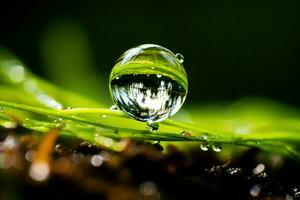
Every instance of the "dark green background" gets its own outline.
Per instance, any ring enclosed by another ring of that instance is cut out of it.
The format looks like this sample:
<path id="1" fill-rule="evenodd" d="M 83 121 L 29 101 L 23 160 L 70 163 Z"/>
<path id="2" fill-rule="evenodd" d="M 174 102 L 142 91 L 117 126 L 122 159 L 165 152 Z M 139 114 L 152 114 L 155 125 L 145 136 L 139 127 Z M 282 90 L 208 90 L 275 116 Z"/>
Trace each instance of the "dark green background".
<path id="1" fill-rule="evenodd" d="M 144 43 L 152 43 L 159 44 L 168 48 L 175 52 L 181 52 L 185 57 L 185 65 L 189 77 L 190 91 L 188 101 L 233 100 L 246 95 L 259 95 L 300 105 L 300 86 L 299 82 L 300 62 L 300 0 L 281 1 L 265 0 L 258 0 L 248 1 L 242 0 L 224 1 L 208 0 L 190 1 L 186 0 L 182 1 L 95 1 L 30 1 L 20 1 L 0 2 L 1 12 L 0 45 L 8 47 L 27 63 L 33 70 L 43 76 L 47 76 L 41 67 L 42 62 L 38 46 L 40 34 L 48 24 L 55 20 L 68 19 L 81 25 L 87 33 L 93 56 L 99 69 L 99 73 L 109 72 L 114 62 L 121 53 L 132 46 Z"/>

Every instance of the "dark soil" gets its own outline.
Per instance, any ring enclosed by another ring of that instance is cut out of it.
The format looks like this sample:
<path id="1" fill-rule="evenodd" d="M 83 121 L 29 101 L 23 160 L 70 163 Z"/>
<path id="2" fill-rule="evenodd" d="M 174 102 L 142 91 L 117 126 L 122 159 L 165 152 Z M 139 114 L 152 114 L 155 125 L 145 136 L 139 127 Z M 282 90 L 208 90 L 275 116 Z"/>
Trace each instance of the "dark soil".
<path id="1" fill-rule="evenodd" d="M 29 169 L 33 161 L 30 157 L 37 149 L 42 138 L 36 135 L 28 134 L 16 135 L 16 132 L 26 132 L 26 130 L 19 129 L 15 130 L 3 130 L 0 135 L 0 199 L 65 199 L 105 199 L 116 200 L 139 199 L 159 200 L 170 199 L 244 199 L 282 199 L 287 200 L 300 199 L 299 163 L 287 158 L 276 155 L 263 153 L 256 149 L 250 149 L 241 155 L 224 161 L 217 158 L 218 153 L 211 151 L 204 152 L 197 148 L 193 148 L 187 151 L 181 151 L 172 145 L 167 146 L 163 154 L 160 144 L 138 142 L 126 140 L 126 147 L 122 152 L 116 153 L 79 140 L 67 138 L 59 138 L 54 145 L 49 164 L 51 171 L 49 177 L 42 181 L 37 181 L 29 176 Z M 94 160 L 99 162 L 93 165 L 91 161 L 94 155 L 101 155 Z"/>

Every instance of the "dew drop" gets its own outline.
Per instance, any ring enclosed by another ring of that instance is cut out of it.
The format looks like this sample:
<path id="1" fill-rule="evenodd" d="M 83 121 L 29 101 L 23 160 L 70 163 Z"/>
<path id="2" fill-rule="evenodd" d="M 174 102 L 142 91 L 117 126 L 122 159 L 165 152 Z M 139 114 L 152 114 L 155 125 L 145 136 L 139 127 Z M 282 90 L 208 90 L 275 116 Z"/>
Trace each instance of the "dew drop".
<path id="1" fill-rule="evenodd" d="M 261 163 L 259 164 L 252 170 L 253 174 L 258 174 L 262 173 L 265 169 L 265 165 Z"/>
<path id="2" fill-rule="evenodd" d="M 54 120 L 53 123 L 59 123 L 63 122 L 63 119 L 62 118 L 58 118 Z"/>
<path id="3" fill-rule="evenodd" d="M 36 181 L 43 181 L 47 179 L 49 175 L 50 171 L 50 169 L 48 163 L 42 160 L 41 161 L 37 161 L 32 164 L 29 170 L 29 173 L 30 177 Z"/>
<path id="4" fill-rule="evenodd" d="M 220 144 L 213 144 L 212 147 L 213 151 L 217 152 L 221 152 L 222 150 L 222 145 Z"/>
<path id="5" fill-rule="evenodd" d="M 110 108 L 110 110 L 114 111 L 118 111 L 119 109 L 117 105 L 112 105 Z"/>
<path id="6" fill-rule="evenodd" d="M 26 127 L 27 126 L 30 124 L 30 119 L 29 118 L 25 118 L 23 122 L 22 121 L 22 125 Z"/>
<path id="7" fill-rule="evenodd" d="M 103 114 L 102 117 L 103 118 L 107 118 L 107 115 Z"/>
<path id="8" fill-rule="evenodd" d="M 208 136 L 207 135 L 203 135 L 202 138 L 203 140 L 207 141 L 208 140 Z"/>
<path id="9" fill-rule="evenodd" d="M 177 59 L 178 59 L 180 63 L 183 63 L 184 61 L 184 56 L 182 54 L 178 53 L 176 54 L 175 55 Z"/>
<path id="10" fill-rule="evenodd" d="M 20 83 L 20 82 L 24 81 L 25 75 L 25 71 L 23 66 L 19 65 L 14 65 L 9 71 L 9 77 L 11 80 L 12 81 L 16 83 Z"/>
<path id="11" fill-rule="evenodd" d="M 4 111 L 2 107 L 0 107 L 0 113 L 3 113 Z"/>
<path id="12" fill-rule="evenodd" d="M 242 169 L 240 168 L 230 168 L 225 171 L 230 175 L 238 175 L 242 173 Z"/>
<path id="13" fill-rule="evenodd" d="M 297 187 L 295 187 L 293 188 L 292 189 L 293 196 L 297 199 L 300 198 L 300 191 Z"/>
<path id="14" fill-rule="evenodd" d="M 36 157 L 36 153 L 37 155 L 36 151 L 32 150 L 30 150 L 25 153 L 25 158 L 28 162 L 32 162 Z"/>
<path id="15" fill-rule="evenodd" d="M 102 165 L 104 160 L 102 156 L 100 155 L 96 155 L 92 156 L 91 160 L 91 164 L 96 167 L 98 167 Z"/>
<path id="16" fill-rule="evenodd" d="M 108 147 L 108 148 L 112 146 L 114 141 L 112 140 L 114 139 L 108 138 L 104 138 L 103 143 L 104 146 Z"/>
<path id="17" fill-rule="evenodd" d="M 158 123 L 148 122 L 147 125 L 147 130 L 154 132 L 158 130 L 159 128 L 159 124 Z"/>
<path id="18" fill-rule="evenodd" d="M 193 135 L 189 132 L 187 131 L 183 131 L 182 130 L 181 135 L 186 136 L 191 136 Z"/>
<path id="19" fill-rule="evenodd" d="M 160 141 L 155 141 L 152 146 L 156 149 L 160 151 L 163 151 L 164 149 L 162 145 L 161 146 Z"/>
<path id="20" fill-rule="evenodd" d="M 151 181 L 147 181 L 142 183 L 141 182 L 140 189 L 140 193 L 144 196 L 151 196 L 155 194 L 155 192 L 156 194 L 158 189 L 155 183 Z"/>
<path id="21" fill-rule="evenodd" d="M 145 44 L 128 50 L 119 58 L 112 70 L 110 77 L 110 90 L 113 101 L 118 107 L 131 117 L 137 120 L 145 122 L 157 122 L 162 121 L 175 114 L 181 107 L 185 100 L 187 94 L 188 86 L 187 76 L 184 68 L 180 61 L 182 57 L 177 57 L 169 50 L 161 46 L 150 44 Z"/>
<path id="22" fill-rule="evenodd" d="M 257 197 L 259 194 L 261 190 L 261 186 L 259 185 L 254 185 L 250 190 L 251 197 L 252 196 Z"/>
<path id="23" fill-rule="evenodd" d="M 208 151 L 210 145 L 207 143 L 201 143 L 200 146 L 201 150 L 206 151 Z"/>

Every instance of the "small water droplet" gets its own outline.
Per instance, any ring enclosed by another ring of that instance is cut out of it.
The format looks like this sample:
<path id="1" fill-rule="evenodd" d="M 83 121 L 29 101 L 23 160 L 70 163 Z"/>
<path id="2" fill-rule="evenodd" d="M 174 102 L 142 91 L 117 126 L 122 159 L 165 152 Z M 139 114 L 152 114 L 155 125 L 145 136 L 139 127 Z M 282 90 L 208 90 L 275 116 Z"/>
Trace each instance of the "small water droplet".
<path id="1" fill-rule="evenodd" d="M 152 66 L 151 65 L 151 69 L 154 70 L 156 68 Z"/>
<path id="2" fill-rule="evenodd" d="M 19 125 L 15 122 L 7 121 L 8 122 L 4 122 L 3 121 L 2 126 L 8 129 L 13 129 L 17 127 Z"/>
<path id="3" fill-rule="evenodd" d="M 29 123 L 30 125 L 30 119 L 29 118 L 25 118 L 23 122 L 22 123 L 23 126 L 28 126 Z"/>
<path id="4" fill-rule="evenodd" d="M 116 76 L 115 79 L 117 80 L 121 77 L 118 76 Z"/>
<path id="5" fill-rule="evenodd" d="M 183 131 L 182 130 L 181 135 L 186 136 L 192 136 L 192 133 L 191 133 L 187 131 Z"/>
<path id="6" fill-rule="evenodd" d="M 201 143 L 200 146 L 201 150 L 206 151 L 208 151 L 210 145 L 207 143 Z"/>
<path id="7" fill-rule="evenodd" d="M 16 149 L 18 145 L 18 141 L 11 135 L 8 135 L 3 142 L 2 141 L 0 148 L 1 146 L 1 150 L 11 150 Z"/>
<path id="8" fill-rule="evenodd" d="M 60 123 L 64 120 L 62 118 L 58 118 L 54 120 L 53 123 Z"/>
<path id="9" fill-rule="evenodd" d="M 102 118 L 107 118 L 107 115 L 104 114 L 103 116 L 102 114 Z"/>
<path id="10" fill-rule="evenodd" d="M 293 196 L 297 199 L 300 198 L 300 191 L 297 187 L 295 187 L 293 188 L 292 189 Z"/>
<path id="11" fill-rule="evenodd" d="M 147 129 L 150 131 L 154 132 L 158 130 L 159 128 L 159 124 L 158 123 L 148 122 L 147 125 Z"/>
<path id="12" fill-rule="evenodd" d="M 163 147 L 160 143 L 160 141 L 156 141 L 153 143 L 153 147 L 158 150 L 161 151 L 163 151 L 164 148 Z"/>
<path id="13" fill-rule="evenodd" d="M 265 165 L 261 163 L 259 164 L 252 170 L 253 174 L 258 174 L 262 173 L 265 169 Z"/>
<path id="14" fill-rule="evenodd" d="M 203 135 L 202 138 L 203 140 L 207 141 L 208 140 L 208 136 L 207 135 Z"/>
<path id="15" fill-rule="evenodd" d="M 140 193 L 144 196 L 152 196 L 156 194 L 158 189 L 155 183 L 151 181 L 148 181 L 141 183 L 140 188 Z"/>
<path id="16" fill-rule="evenodd" d="M 262 172 L 262 173 L 256 175 L 261 178 L 266 178 L 268 176 L 266 172 Z"/>
<path id="17" fill-rule="evenodd" d="M 28 162 L 32 162 L 36 157 L 36 153 L 37 155 L 36 151 L 32 150 L 30 150 L 25 153 L 25 158 Z"/>
<path id="18" fill-rule="evenodd" d="M 0 113 L 3 113 L 4 110 L 1 106 L 0 109 Z"/>
<path id="19" fill-rule="evenodd" d="M 103 143 L 104 146 L 108 147 L 108 148 L 112 146 L 114 141 L 112 140 L 114 139 L 108 138 L 104 138 Z"/>
<path id="20" fill-rule="evenodd" d="M 259 185 L 254 185 L 250 190 L 250 192 L 251 196 L 255 196 L 254 197 L 258 196 L 261 190 L 261 186 Z"/>
<path id="21" fill-rule="evenodd" d="M 59 153 L 61 153 L 63 149 L 62 145 L 60 144 L 56 144 L 55 147 L 55 151 Z"/>
<path id="22" fill-rule="evenodd" d="M 242 170 L 241 168 L 230 168 L 226 170 L 227 173 L 231 175 L 237 175 L 241 174 Z"/>
<path id="23" fill-rule="evenodd" d="M 119 110 L 118 106 L 114 104 L 114 106 L 113 104 L 110 108 L 110 110 L 114 111 L 118 111 Z"/>
<path id="24" fill-rule="evenodd" d="M 161 78 L 163 76 L 161 74 L 157 74 L 157 78 Z"/>
<path id="25" fill-rule="evenodd" d="M 13 66 L 12 66 L 9 71 L 9 77 L 11 80 L 12 81 L 16 83 L 20 83 L 20 82 L 24 81 L 25 77 L 25 70 L 23 66 L 17 64 Z"/>
<path id="26" fill-rule="evenodd" d="M 102 165 L 104 160 L 102 156 L 100 155 L 96 155 L 92 156 L 91 160 L 91 164 L 96 167 L 98 167 Z"/>
<path id="27" fill-rule="evenodd" d="M 175 55 L 177 59 L 178 59 L 180 63 L 183 63 L 184 61 L 184 56 L 182 54 L 178 53 L 175 54 Z"/>
<path id="28" fill-rule="evenodd" d="M 212 145 L 212 147 L 213 151 L 217 152 L 221 152 L 222 150 L 222 145 L 220 144 L 216 144 L 218 143 Z"/>

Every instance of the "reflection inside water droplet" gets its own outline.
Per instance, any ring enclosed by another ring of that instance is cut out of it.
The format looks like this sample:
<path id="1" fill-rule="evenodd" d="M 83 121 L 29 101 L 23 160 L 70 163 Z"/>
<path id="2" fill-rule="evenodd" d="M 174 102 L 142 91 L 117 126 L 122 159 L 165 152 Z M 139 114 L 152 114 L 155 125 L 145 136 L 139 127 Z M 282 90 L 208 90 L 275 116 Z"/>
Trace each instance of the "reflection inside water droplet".
<path id="1" fill-rule="evenodd" d="M 156 122 L 161 121 L 176 113 L 179 110 L 185 99 L 187 91 L 179 84 L 168 77 L 164 76 L 158 79 L 156 74 L 151 74 L 148 76 L 140 74 L 133 77 L 133 75 L 122 75 L 119 79 L 115 79 L 111 81 L 111 89 L 114 99 L 118 106 L 132 117 L 138 120 L 143 121 L 151 121 Z"/>

